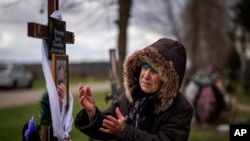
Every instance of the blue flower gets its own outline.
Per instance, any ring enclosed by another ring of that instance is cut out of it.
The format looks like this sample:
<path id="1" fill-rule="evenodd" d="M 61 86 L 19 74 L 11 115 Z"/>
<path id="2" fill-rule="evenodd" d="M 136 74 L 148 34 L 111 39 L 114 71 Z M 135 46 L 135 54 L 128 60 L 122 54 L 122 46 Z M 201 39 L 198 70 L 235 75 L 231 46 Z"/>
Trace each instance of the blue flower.
<path id="1" fill-rule="evenodd" d="M 25 137 L 27 141 L 28 141 L 30 136 L 35 132 L 36 132 L 36 127 L 34 121 L 34 117 L 32 115 L 32 117 L 29 121 L 28 123 L 28 127 L 25 132 Z"/>

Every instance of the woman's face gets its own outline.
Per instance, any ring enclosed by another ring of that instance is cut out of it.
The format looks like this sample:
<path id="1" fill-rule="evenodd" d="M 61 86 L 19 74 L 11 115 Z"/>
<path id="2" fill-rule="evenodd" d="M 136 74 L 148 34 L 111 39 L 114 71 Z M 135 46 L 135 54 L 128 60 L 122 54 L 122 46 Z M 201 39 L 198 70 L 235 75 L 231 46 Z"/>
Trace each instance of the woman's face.
<path id="1" fill-rule="evenodd" d="M 139 83 L 142 90 L 144 92 L 148 94 L 151 94 L 157 91 L 160 85 L 161 81 L 157 72 L 153 69 L 149 67 L 147 66 L 149 65 L 142 65 L 139 79 Z"/>

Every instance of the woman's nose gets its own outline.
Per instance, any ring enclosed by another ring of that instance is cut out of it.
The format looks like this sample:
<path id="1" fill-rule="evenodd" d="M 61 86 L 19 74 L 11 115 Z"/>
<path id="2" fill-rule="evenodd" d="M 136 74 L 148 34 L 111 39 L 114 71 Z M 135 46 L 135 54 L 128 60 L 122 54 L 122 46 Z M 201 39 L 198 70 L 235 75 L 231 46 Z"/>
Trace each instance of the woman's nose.
<path id="1" fill-rule="evenodd" d="M 144 73 L 144 77 L 149 78 L 151 71 L 150 73 L 150 69 L 147 69 Z"/>

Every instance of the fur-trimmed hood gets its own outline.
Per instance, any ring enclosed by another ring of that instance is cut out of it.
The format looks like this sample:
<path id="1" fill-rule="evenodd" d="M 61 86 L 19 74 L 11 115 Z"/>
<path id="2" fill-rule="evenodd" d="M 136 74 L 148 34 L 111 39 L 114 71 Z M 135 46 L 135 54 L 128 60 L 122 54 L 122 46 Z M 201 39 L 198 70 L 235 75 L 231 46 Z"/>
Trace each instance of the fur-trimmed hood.
<path id="1" fill-rule="evenodd" d="M 178 42 L 167 38 L 162 38 L 157 41 L 151 45 L 135 52 L 131 55 L 127 57 L 123 65 L 124 69 L 123 71 L 124 75 L 124 85 L 126 97 L 130 100 L 128 101 L 133 102 L 133 97 L 131 93 L 133 86 L 139 84 L 139 78 L 141 63 L 146 62 L 153 66 L 158 73 L 163 84 L 159 93 L 157 102 L 155 104 L 155 112 L 157 113 L 165 110 L 172 104 L 173 100 L 179 92 L 179 89 L 183 80 L 184 75 L 186 66 L 186 52 L 184 46 Z"/>

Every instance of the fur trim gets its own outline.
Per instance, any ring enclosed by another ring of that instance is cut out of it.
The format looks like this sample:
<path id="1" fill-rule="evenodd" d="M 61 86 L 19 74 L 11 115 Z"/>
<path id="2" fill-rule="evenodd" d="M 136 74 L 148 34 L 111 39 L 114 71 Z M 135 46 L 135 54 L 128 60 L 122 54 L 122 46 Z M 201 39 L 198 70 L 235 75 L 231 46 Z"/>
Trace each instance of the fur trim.
<path id="1" fill-rule="evenodd" d="M 156 49 L 149 46 L 149 47 L 146 48 L 135 52 L 130 56 L 126 59 L 123 65 L 124 69 L 124 85 L 126 97 L 127 97 L 131 103 L 133 100 L 131 92 L 131 88 L 135 85 L 139 83 L 139 78 L 141 63 L 146 62 L 153 66 L 158 73 L 163 84 L 159 94 L 158 101 L 155 105 L 155 113 L 158 113 L 167 109 L 172 104 L 174 97 L 176 97 L 179 87 L 179 77 L 177 73 L 174 68 L 172 61 L 165 60 L 157 51 Z"/>

